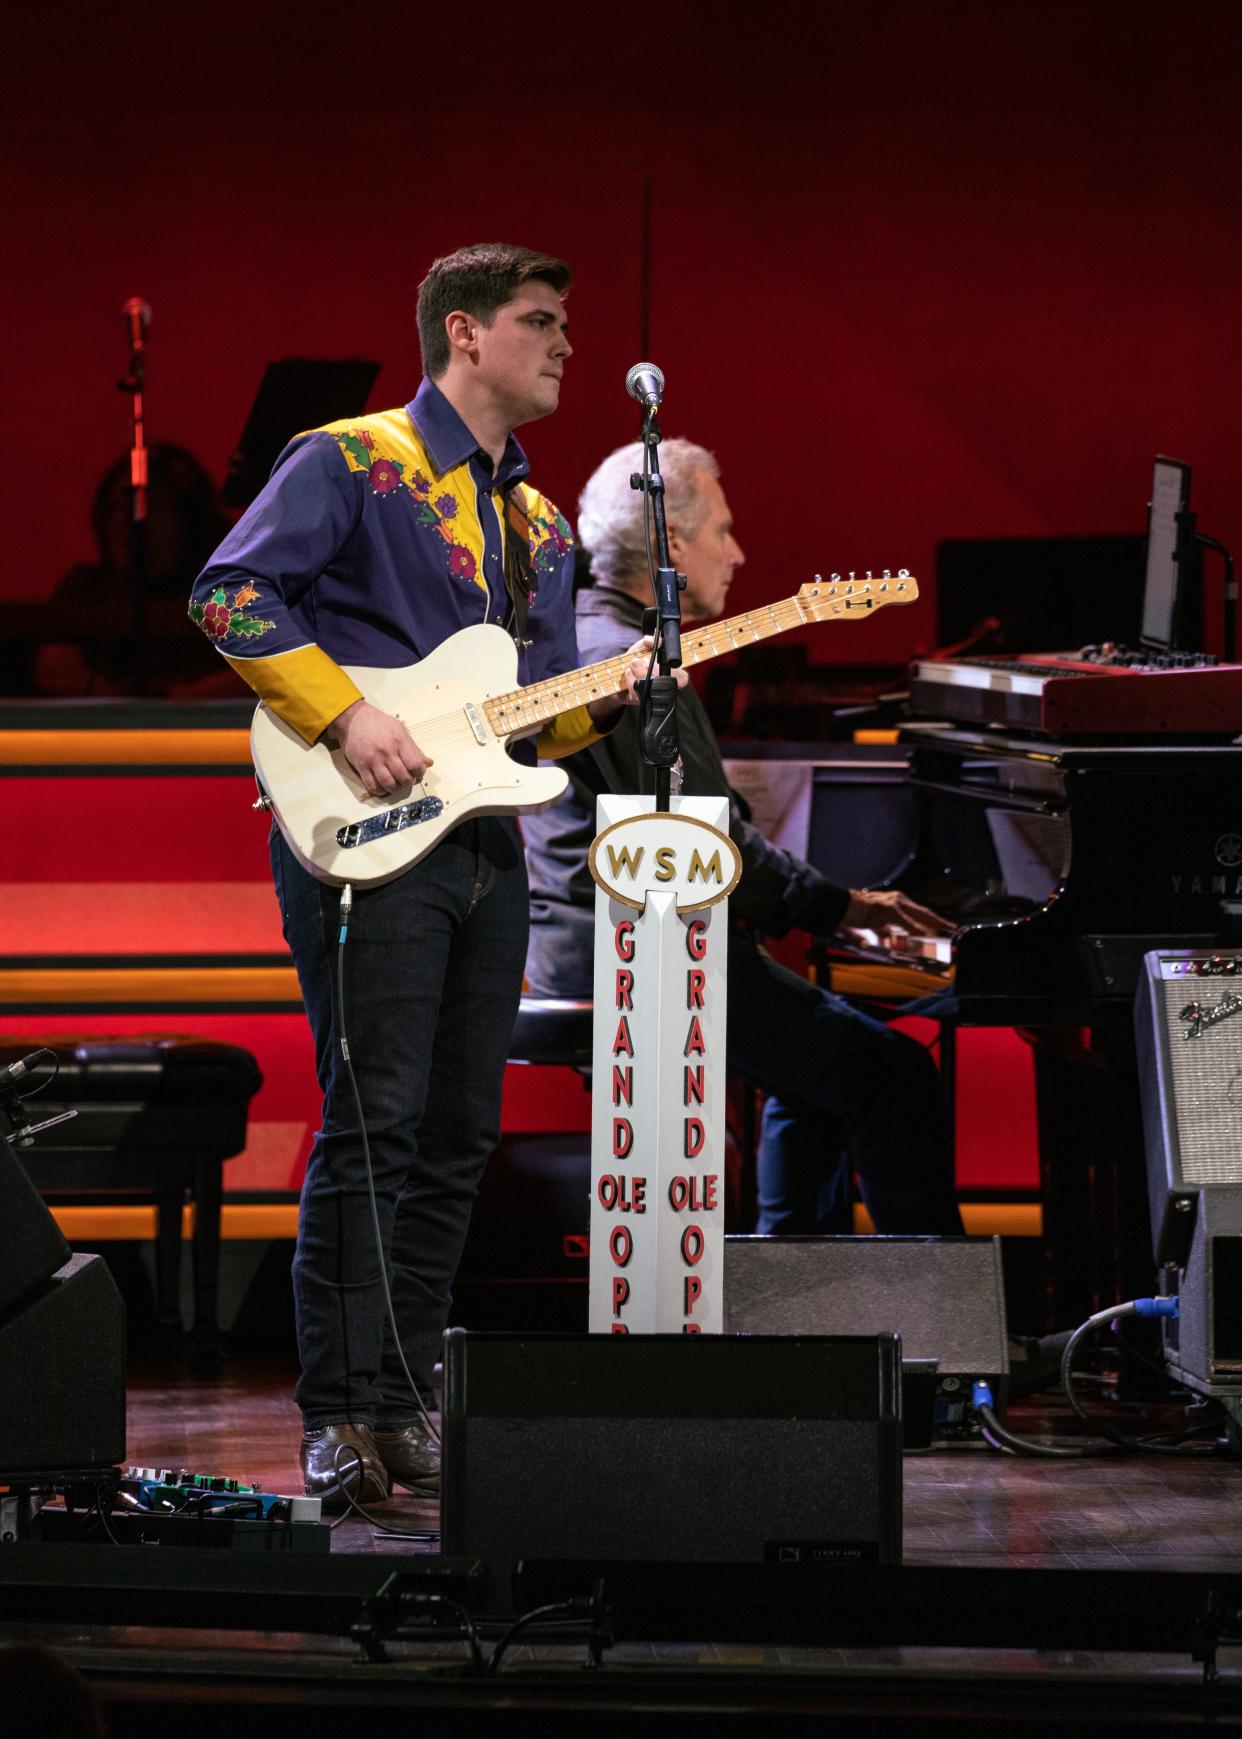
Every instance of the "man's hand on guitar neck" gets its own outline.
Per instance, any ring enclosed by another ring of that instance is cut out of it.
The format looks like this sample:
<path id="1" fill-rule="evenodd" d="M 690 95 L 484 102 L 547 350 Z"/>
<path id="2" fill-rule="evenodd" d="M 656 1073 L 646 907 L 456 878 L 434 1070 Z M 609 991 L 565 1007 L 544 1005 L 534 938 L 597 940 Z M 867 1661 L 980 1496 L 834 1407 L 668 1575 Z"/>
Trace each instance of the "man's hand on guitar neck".
<path id="1" fill-rule="evenodd" d="M 376 796 L 388 795 L 407 783 L 417 783 L 433 761 L 415 743 L 405 725 L 398 719 L 363 699 L 359 699 L 337 716 L 326 734 L 335 738 L 368 792 Z"/>
<path id="2" fill-rule="evenodd" d="M 636 684 L 648 676 L 653 638 L 649 634 L 636 642 L 625 654 L 630 660 L 626 673 L 626 693 L 605 697 L 588 703 L 587 710 L 597 724 L 608 724 L 613 720 L 616 713 L 627 706 L 636 706 L 639 702 Z M 671 672 L 679 688 L 684 688 L 688 682 L 688 674 L 683 667 Z"/>

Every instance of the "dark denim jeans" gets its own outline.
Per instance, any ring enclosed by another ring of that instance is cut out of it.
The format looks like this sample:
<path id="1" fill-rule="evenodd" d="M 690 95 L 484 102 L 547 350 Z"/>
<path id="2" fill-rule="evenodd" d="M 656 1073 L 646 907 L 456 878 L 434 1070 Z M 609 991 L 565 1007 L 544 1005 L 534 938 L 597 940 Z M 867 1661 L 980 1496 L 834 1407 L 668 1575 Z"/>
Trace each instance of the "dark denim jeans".
<path id="1" fill-rule="evenodd" d="M 757 1159 L 758 1232 L 782 1234 L 849 1231 L 849 1171 L 857 1171 L 864 1201 L 880 1234 L 960 1235 L 963 1228 L 953 1189 L 952 1160 L 946 1148 L 938 1071 L 924 1047 L 776 963 L 735 933 L 729 940 L 727 1057 L 729 1069 L 768 1092 Z"/>
<path id="2" fill-rule="evenodd" d="M 380 1230 L 404 1355 L 420 1393 L 429 1400 L 455 1276 L 481 1174 L 499 1139 L 502 1077 L 521 990 L 527 935 L 528 889 L 520 838 L 512 819 L 488 818 L 461 825 L 400 878 L 376 889 L 356 890 L 344 956 L 344 1022 L 370 1147 Z M 273 828 L 270 857 L 284 924 L 314 1036 L 323 1110 L 303 1185 L 293 1273 L 301 1376 L 295 1395 L 308 1429 L 348 1421 L 392 1428 L 416 1422 L 418 1415 L 387 1328 L 358 1119 L 341 1051 L 336 966 L 340 894 L 308 875 Z"/>

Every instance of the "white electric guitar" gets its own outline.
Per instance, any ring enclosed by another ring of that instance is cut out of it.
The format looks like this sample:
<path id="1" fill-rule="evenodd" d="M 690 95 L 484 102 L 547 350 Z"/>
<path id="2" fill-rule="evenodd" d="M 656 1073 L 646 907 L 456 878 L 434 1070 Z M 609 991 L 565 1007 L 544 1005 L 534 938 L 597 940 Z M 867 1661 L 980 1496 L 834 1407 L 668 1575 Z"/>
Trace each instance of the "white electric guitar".
<path id="1" fill-rule="evenodd" d="M 536 811 L 554 804 L 567 787 L 567 774 L 557 766 L 527 767 L 505 753 L 508 742 L 535 733 L 550 719 L 598 698 L 624 693 L 631 659 L 627 654 L 516 689 L 517 651 L 508 633 L 495 624 L 462 629 L 415 666 L 347 669 L 367 700 L 400 719 L 432 762 L 422 779 L 381 797 L 369 795 L 341 749 L 322 739 L 311 746 L 263 703 L 257 709 L 251 731 L 252 756 L 264 797 L 293 853 L 309 872 L 330 885 L 374 886 L 395 878 L 430 851 L 448 831 L 471 816 Z M 862 620 L 884 605 L 911 603 L 918 595 L 917 582 L 907 571 L 886 572 L 881 575 L 816 577 L 792 598 L 681 634 L 683 665 L 693 665 L 809 623 Z"/>

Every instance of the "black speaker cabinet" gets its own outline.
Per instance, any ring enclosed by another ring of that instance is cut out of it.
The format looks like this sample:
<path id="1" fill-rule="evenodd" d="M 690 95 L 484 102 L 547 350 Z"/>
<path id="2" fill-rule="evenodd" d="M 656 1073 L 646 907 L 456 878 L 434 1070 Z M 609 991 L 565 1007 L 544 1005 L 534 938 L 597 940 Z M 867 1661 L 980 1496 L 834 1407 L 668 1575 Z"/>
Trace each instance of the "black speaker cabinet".
<path id="1" fill-rule="evenodd" d="M 9 1144 L 0 1138 L 0 1319 L 18 1302 L 44 1284 L 69 1258 L 70 1250 L 51 1215 Z"/>
<path id="2" fill-rule="evenodd" d="M 442 1550 L 479 1554 L 499 1581 L 522 1560 L 897 1563 L 901 1554 L 900 1348 L 895 1335 L 863 1338 L 473 1334 L 456 1328 L 446 1335 L 443 1439 Z"/>
<path id="3" fill-rule="evenodd" d="M 1000 1244 L 998 1238 L 884 1237 L 780 1237 L 730 1236 L 724 1240 L 724 1324 L 726 1332 L 762 1335 L 899 1335 L 904 1358 L 938 1361 L 931 1438 L 936 1444 L 981 1441 L 978 1422 L 970 1405 L 973 1380 L 987 1380 L 999 1411 L 1006 1405 L 1009 1368 Z"/>
<path id="4" fill-rule="evenodd" d="M 1175 1375 L 1196 1390 L 1220 1396 L 1242 1397 L 1242 950 L 1161 950 L 1148 953 L 1134 1009 L 1154 1252 L 1162 1292 L 1180 1296 L 1180 1318 L 1162 1323 L 1166 1360 Z"/>
<path id="5" fill-rule="evenodd" d="M 124 1306 L 104 1261 L 96 1255 L 77 1254 L 0 1318 L 0 1478 L 110 1467 L 123 1460 L 125 1449 L 124 1355 Z"/>

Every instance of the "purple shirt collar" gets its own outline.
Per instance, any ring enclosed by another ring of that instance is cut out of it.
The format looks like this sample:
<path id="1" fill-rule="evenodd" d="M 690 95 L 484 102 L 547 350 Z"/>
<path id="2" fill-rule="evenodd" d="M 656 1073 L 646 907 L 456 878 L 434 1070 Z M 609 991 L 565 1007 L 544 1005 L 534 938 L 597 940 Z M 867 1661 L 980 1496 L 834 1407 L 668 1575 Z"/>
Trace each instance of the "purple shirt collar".
<path id="1" fill-rule="evenodd" d="M 492 462 L 457 412 L 433 381 L 424 377 L 415 397 L 405 408 L 425 445 L 430 459 L 441 476 L 468 460 L 478 460 L 484 475 L 492 477 Z M 500 466 L 492 480 L 494 486 L 505 488 L 529 475 L 530 466 L 524 451 L 514 435 L 510 432 Z"/>

